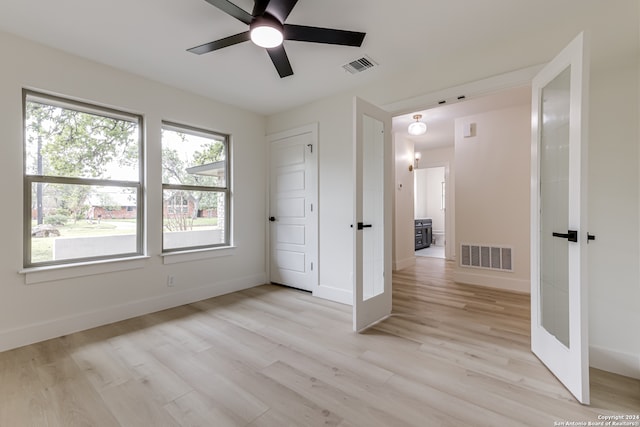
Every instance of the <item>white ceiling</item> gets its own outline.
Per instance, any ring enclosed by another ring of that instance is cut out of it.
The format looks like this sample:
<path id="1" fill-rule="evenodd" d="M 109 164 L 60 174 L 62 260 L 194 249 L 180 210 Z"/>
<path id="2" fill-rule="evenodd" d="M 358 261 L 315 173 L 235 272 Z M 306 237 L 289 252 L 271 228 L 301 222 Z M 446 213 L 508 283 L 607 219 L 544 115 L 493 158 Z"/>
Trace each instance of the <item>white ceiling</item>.
<path id="1" fill-rule="evenodd" d="M 420 110 L 393 118 L 393 132 L 398 135 L 414 142 L 415 151 L 419 151 L 450 146 L 454 146 L 454 131 L 455 119 L 484 112 L 522 105 L 531 105 L 531 86 L 525 86 L 507 90 L 473 99 L 468 98 L 457 102 L 423 110 Z M 409 124 L 414 121 L 413 116 L 416 114 L 422 114 L 421 121 L 427 124 L 427 132 L 420 136 L 412 136 L 408 134 L 407 129 Z"/>
<path id="2" fill-rule="evenodd" d="M 284 111 L 328 95 L 355 88 L 416 67 L 433 67 L 443 55 L 474 54 L 490 47 L 532 38 L 553 28 L 575 35 L 576 28 L 583 28 L 581 20 L 589 19 L 597 24 L 601 14 L 593 11 L 623 3 L 600 0 L 398 0 L 299 0 L 287 23 L 363 31 L 367 33 L 363 46 L 357 48 L 288 41 L 284 43 L 296 75 L 280 79 L 265 51 L 249 42 L 199 56 L 186 52 L 187 48 L 245 31 L 245 25 L 202 0 L 1 0 L 0 5 L 0 29 L 50 46 L 198 94 L 264 114 Z M 366 54 L 381 66 L 352 76 L 341 66 Z M 548 60 L 557 46 L 542 44 L 534 63 Z M 252 10 L 253 0 L 231 0 L 248 11 Z M 619 31 L 614 25 L 602 33 Z M 619 43 L 611 43 L 611 49 L 619 49 Z"/>

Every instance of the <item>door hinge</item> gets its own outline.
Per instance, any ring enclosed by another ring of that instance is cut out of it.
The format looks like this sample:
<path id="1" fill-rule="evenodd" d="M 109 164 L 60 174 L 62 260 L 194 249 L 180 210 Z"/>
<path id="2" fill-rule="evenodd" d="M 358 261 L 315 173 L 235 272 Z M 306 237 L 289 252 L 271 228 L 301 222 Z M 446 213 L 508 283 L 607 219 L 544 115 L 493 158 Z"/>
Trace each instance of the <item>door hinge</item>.
<path id="1" fill-rule="evenodd" d="M 312 261 L 311 264 L 311 271 L 313 271 L 314 265 Z"/>
<path id="2" fill-rule="evenodd" d="M 311 203 L 310 206 L 310 211 L 313 212 L 313 203 Z"/>

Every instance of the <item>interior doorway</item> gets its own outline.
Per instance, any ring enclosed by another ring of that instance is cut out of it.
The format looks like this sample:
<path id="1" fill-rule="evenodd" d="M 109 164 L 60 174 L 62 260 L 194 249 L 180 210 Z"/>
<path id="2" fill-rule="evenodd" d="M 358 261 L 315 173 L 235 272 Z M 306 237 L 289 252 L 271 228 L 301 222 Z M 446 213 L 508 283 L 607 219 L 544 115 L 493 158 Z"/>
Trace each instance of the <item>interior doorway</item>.
<path id="1" fill-rule="evenodd" d="M 489 242 L 495 245 L 502 242 L 492 242 L 496 235 L 478 237 L 469 232 L 477 221 L 468 207 L 469 198 L 467 193 L 458 194 L 460 177 L 466 183 L 475 176 L 483 178 L 482 163 L 469 162 L 469 152 L 475 147 L 482 147 L 479 138 L 484 138 L 486 134 L 478 135 L 473 121 L 465 126 L 467 118 L 491 112 L 517 108 L 530 108 L 531 98 L 530 83 L 525 83 L 509 88 L 496 88 L 474 96 L 471 88 L 465 95 L 466 87 L 451 89 L 450 93 L 461 94 L 452 99 L 448 95 L 446 101 L 433 102 L 425 101 L 424 107 L 403 105 L 405 113 L 393 117 L 396 175 L 395 252 L 394 265 L 397 270 L 413 265 L 417 255 L 415 248 L 416 238 L 415 219 L 431 219 L 436 245 L 444 244 L 445 260 L 458 261 L 460 254 L 460 233 L 473 243 L 482 244 Z M 433 224 L 433 218 L 425 217 L 419 212 L 420 196 L 413 193 L 422 191 L 415 186 L 424 168 L 445 166 L 444 212 L 444 227 Z M 411 135 L 408 130 L 409 125 L 416 122 L 416 116 L 420 116 L 418 120 L 426 124 L 427 130 L 422 135 Z M 489 215 L 492 227 L 499 227 L 494 216 Z M 482 194 L 490 193 L 493 186 L 482 189 Z M 491 123 L 492 129 L 502 129 L 496 123 Z M 522 251 L 520 255 L 523 259 L 529 255 Z M 485 133 L 489 124 L 480 129 Z M 529 274 L 522 272 L 522 280 Z M 478 200 L 485 207 L 490 205 Z M 521 194 L 525 194 L 528 188 L 524 188 Z M 468 186 L 462 185 L 462 190 L 466 190 Z M 504 154 L 500 150 L 496 156 Z M 458 211 L 461 205 L 464 212 Z M 492 198 L 490 194 L 483 199 Z M 390 109 L 399 108 L 391 105 Z M 464 202 L 459 206 L 460 199 Z M 499 158 L 494 156 L 489 159 Z"/>
<path id="2" fill-rule="evenodd" d="M 416 235 L 415 248 L 415 256 L 421 256 L 439 258 L 445 258 L 446 232 L 446 178 L 445 180 L 446 170 L 445 166 L 430 166 L 414 169 L 414 214 Z"/>
<path id="3" fill-rule="evenodd" d="M 316 293 L 318 286 L 318 228 L 317 173 L 318 129 L 317 124 L 313 124 L 267 136 L 270 151 L 269 222 L 269 260 L 270 282 L 288 286 Z"/>

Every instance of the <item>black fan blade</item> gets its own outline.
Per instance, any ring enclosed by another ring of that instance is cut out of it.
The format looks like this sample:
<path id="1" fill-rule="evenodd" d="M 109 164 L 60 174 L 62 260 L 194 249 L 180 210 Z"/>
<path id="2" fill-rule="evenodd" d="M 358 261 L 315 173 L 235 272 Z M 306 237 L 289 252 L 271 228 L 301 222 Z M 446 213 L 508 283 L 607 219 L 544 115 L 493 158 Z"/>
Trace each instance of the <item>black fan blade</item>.
<path id="1" fill-rule="evenodd" d="M 244 42 L 250 40 L 250 35 L 249 31 L 248 31 L 221 39 L 198 46 L 186 50 L 199 55 L 213 51 Z"/>
<path id="2" fill-rule="evenodd" d="M 305 26 L 284 24 L 284 39 L 289 40 L 341 45 L 359 47 L 362 45 L 366 33 L 343 30 Z"/>
<path id="3" fill-rule="evenodd" d="M 283 24 L 296 4 L 298 0 L 270 0 L 266 8 L 266 12 L 277 18 Z"/>
<path id="4" fill-rule="evenodd" d="M 216 7 L 229 15 L 235 18 L 248 25 L 250 24 L 253 18 L 250 14 L 241 8 L 232 3 L 227 0 L 205 0 L 210 4 Z"/>
<path id="5" fill-rule="evenodd" d="M 281 78 L 293 75 L 293 71 L 287 55 L 283 45 L 280 45 L 279 47 L 266 49 L 271 59 Z"/>
<path id="6" fill-rule="evenodd" d="M 270 2 L 270 0 L 255 0 L 254 6 L 252 14 L 255 17 L 261 16 L 265 13 L 266 9 Z"/>

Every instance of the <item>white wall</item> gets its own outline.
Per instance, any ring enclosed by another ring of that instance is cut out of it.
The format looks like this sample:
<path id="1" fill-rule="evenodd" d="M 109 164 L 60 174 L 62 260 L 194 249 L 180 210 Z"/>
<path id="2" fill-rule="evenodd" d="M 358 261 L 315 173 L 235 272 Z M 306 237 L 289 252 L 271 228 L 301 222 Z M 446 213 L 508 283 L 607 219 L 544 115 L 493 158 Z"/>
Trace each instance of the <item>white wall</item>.
<path id="1" fill-rule="evenodd" d="M 265 120 L 262 116 L 231 107 L 15 37 L 0 33 L 2 64 L 0 68 L 0 123 L 2 146 L 0 160 L 0 177 L 4 183 L 3 192 L 5 200 L 10 200 L 0 212 L 3 242 L 0 246 L 0 350 L 188 302 L 264 283 L 265 278 L 265 197 L 263 183 L 266 175 L 264 134 Z M 25 285 L 25 276 L 18 273 L 22 266 L 22 88 L 33 89 L 142 114 L 145 119 L 147 168 L 147 211 L 148 259 L 82 268 L 72 268 L 29 274 L 30 280 L 41 282 Z M 174 262 L 199 257 L 204 259 L 164 265 L 161 253 L 161 215 L 160 124 L 163 119 L 231 134 L 233 167 L 233 240 L 236 250 L 214 252 L 225 257 L 209 258 L 214 253 L 166 258 Z M 175 276 L 175 287 L 167 288 L 168 274 Z M 115 268 L 122 271 L 105 272 Z M 78 276 L 55 280 L 65 276 Z"/>
<path id="2" fill-rule="evenodd" d="M 530 292 L 530 179 L 531 109 L 529 104 L 520 106 L 488 112 L 456 119 L 455 142 L 456 176 L 456 249 L 463 243 L 512 248 L 513 272 L 508 272 L 456 266 L 454 276 L 457 282 L 504 288 L 522 292 Z M 463 137 L 463 126 L 475 123 L 475 134 L 470 137 Z"/>
<path id="3" fill-rule="evenodd" d="M 637 57 L 618 62 L 610 68 L 597 70 L 591 77 L 589 143 L 589 174 L 588 210 L 589 233 L 596 235 L 596 240 L 589 245 L 590 332 L 591 360 L 593 366 L 640 378 L 640 273 L 639 268 L 640 247 L 637 237 L 640 233 L 639 180 L 638 83 L 639 69 Z"/>
<path id="4" fill-rule="evenodd" d="M 414 143 L 401 135 L 394 135 L 395 153 L 395 190 L 394 217 L 395 221 L 394 236 L 393 270 L 398 270 L 411 266 L 415 264 L 415 236 L 414 213 L 414 172 L 409 171 L 409 165 L 413 165 L 415 157 L 414 150 Z"/>

